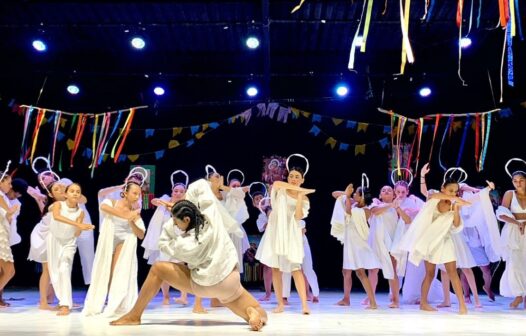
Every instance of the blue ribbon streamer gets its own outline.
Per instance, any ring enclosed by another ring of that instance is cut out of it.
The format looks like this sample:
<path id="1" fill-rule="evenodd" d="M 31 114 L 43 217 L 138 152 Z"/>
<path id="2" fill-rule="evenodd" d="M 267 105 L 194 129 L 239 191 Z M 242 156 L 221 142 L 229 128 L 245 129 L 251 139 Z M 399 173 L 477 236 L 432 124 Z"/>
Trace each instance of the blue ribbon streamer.
<path id="1" fill-rule="evenodd" d="M 468 130 L 471 123 L 471 119 L 469 115 L 466 118 L 466 120 L 463 132 L 461 143 L 458 156 L 457 158 L 456 165 L 458 168 L 460 165 L 460 163 L 462 155 L 464 148 Z"/>
<path id="2" fill-rule="evenodd" d="M 444 131 L 441 143 L 438 158 L 439 156 L 439 164 L 441 168 L 445 171 L 448 169 L 442 164 L 441 159 L 441 154 L 443 146 L 444 141 L 448 132 L 450 126 L 453 119 L 453 116 L 450 116 L 446 125 L 446 127 Z"/>

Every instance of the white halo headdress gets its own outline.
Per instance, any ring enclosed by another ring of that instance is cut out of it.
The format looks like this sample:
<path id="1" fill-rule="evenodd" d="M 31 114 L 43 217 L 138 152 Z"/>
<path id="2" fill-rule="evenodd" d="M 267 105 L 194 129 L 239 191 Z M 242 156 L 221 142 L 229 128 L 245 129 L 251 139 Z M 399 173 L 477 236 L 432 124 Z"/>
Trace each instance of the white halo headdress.
<path id="1" fill-rule="evenodd" d="M 216 174 L 217 174 L 217 171 L 212 165 L 208 164 L 205 167 L 206 176 L 207 180 L 209 178 L 209 174 L 212 172 Z"/>
<path id="2" fill-rule="evenodd" d="M 444 174 L 443 181 L 442 185 L 444 185 L 447 178 L 451 178 L 456 171 L 459 171 L 460 173 L 459 179 L 457 181 L 458 184 L 464 183 L 467 180 L 468 176 L 468 175 L 464 169 L 460 167 L 450 167 Z"/>
<path id="3" fill-rule="evenodd" d="M 243 185 L 245 178 L 244 174 L 241 170 L 237 169 L 233 169 L 229 171 L 227 175 L 227 185 L 230 185 L 230 174 L 233 172 L 239 172 L 241 174 L 242 178 L 240 182 L 241 185 Z"/>
<path id="4" fill-rule="evenodd" d="M 406 168 L 396 168 L 398 169 L 393 169 L 391 173 L 391 181 L 393 185 L 394 186 L 397 182 L 402 181 L 406 182 L 409 185 L 407 186 L 411 186 L 414 177 L 410 169 Z M 395 173 L 396 171 L 398 176 L 402 176 L 401 170 L 406 171 L 407 171 L 407 172 L 409 175 L 409 181 L 407 181 L 404 179 L 399 179 L 399 180 L 395 182 Z"/>
<path id="5" fill-rule="evenodd" d="M 253 193 L 251 192 L 252 186 L 257 184 L 262 185 L 264 190 L 263 195 L 264 199 L 266 197 L 268 197 L 268 192 L 267 188 L 265 184 L 261 182 L 252 182 L 249 186 L 249 191 L 248 193 L 250 198 L 253 200 Z"/>
<path id="6" fill-rule="evenodd" d="M 11 160 L 7 160 L 9 161 L 7 162 L 5 170 L 3 171 L 1 176 L 0 181 L 2 181 L 5 177 L 6 176 L 10 166 L 11 162 Z"/>
<path id="7" fill-rule="evenodd" d="M 148 177 L 148 172 L 145 168 L 138 166 L 139 167 L 134 167 L 129 173 L 125 180 L 125 184 L 127 184 L 128 183 L 131 176 L 137 174 L 141 176 L 142 178 L 139 184 L 141 188 L 143 186 Z"/>
<path id="8" fill-rule="evenodd" d="M 270 169 L 272 169 L 272 168 L 273 163 L 276 167 L 279 167 L 281 164 L 279 160 L 277 159 L 272 159 L 269 163 L 267 167 Z"/>
<path id="9" fill-rule="evenodd" d="M 290 172 L 289 163 L 290 158 L 294 156 L 300 157 L 304 159 L 306 163 L 305 170 L 303 174 L 303 178 L 306 175 L 309 169 L 309 162 L 307 158 L 303 155 L 298 153 L 290 154 L 286 161 L 286 167 L 288 172 Z"/>
<path id="10" fill-rule="evenodd" d="M 36 168 L 36 164 L 39 160 L 43 160 L 46 164 L 47 171 L 48 171 L 52 170 L 49 159 L 42 156 L 37 156 L 33 161 L 31 167 L 35 174 L 39 174 L 38 170 Z"/>
<path id="11" fill-rule="evenodd" d="M 267 197 L 264 197 L 260 200 L 258 204 L 258 208 L 261 213 L 266 215 L 266 214 L 262 209 L 262 203 L 265 201 L 270 200 L 270 197 L 266 196 Z"/>
<path id="12" fill-rule="evenodd" d="M 523 162 L 526 166 L 526 161 L 520 158 L 513 158 L 509 160 L 508 161 L 505 166 L 505 171 L 511 179 L 513 174 L 509 171 L 508 167 L 511 162 L 516 161 Z M 514 171 L 514 173 L 517 172 L 523 172 L 526 176 L 526 172 L 522 170 L 516 170 L 518 171 Z"/>
<path id="13" fill-rule="evenodd" d="M 180 183 L 175 183 L 173 178 L 177 173 L 181 174 L 185 176 L 185 181 L 184 185 L 185 189 L 187 188 L 189 181 L 189 177 L 187 173 L 185 171 L 181 170 L 175 170 L 171 175 L 170 179 L 172 187 L 172 191 L 174 189 L 177 184 L 182 184 Z"/>
<path id="14" fill-rule="evenodd" d="M 361 182 L 361 187 L 362 197 L 364 194 L 364 188 L 369 189 L 369 180 L 366 174 L 367 173 L 362 173 Z"/>
<path id="15" fill-rule="evenodd" d="M 54 171 L 50 170 L 45 170 L 47 171 L 44 171 L 39 174 L 38 175 L 38 179 L 41 186 L 46 189 L 46 191 L 50 192 L 50 190 L 48 188 L 49 185 L 45 185 L 44 180 L 43 182 L 43 177 L 46 176 L 52 175 L 53 176 L 55 180 L 53 183 L 59 182 L 60 178 Z"/>

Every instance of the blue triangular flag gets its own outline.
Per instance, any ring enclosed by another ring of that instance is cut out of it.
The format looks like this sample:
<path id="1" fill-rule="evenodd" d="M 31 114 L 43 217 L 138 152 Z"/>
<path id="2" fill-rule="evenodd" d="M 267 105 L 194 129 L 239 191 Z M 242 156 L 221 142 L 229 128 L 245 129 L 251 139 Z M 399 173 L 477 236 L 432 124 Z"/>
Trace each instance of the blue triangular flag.
<path id="1" fill-rule="evenodd" d="M 194 140 L 192 139 L 188 140 L 186 143 L 186 147 L 189 147 L 193 145 L 194 144 Z"/>
<path id="2" fill-rule="evenodd" d="M 155 154 L 155 158 L 158 159 L 162 158 L 164 156 L 165 150 L 158 150 L 160 151 L 156 151 Z"/>
<path id="3" fill-rule="evenodd" d="M 199 131 L 200 125 L 194 125 L 196 126 L 191 126 L 191 134 L 193 135 Z"/>
<path id="4" fill-rule="evenodd" d="M 313 122 L 320 122 L 321 120 L 321 115 L 317 114 L 313 114 L 312 119 Z"/>
<path id="5" fill-rule="evenodd" d="M 349 146 L 348 144 L 344 143 L 340 143 L 339 148 L 340 151 L 348 150 Z"/>

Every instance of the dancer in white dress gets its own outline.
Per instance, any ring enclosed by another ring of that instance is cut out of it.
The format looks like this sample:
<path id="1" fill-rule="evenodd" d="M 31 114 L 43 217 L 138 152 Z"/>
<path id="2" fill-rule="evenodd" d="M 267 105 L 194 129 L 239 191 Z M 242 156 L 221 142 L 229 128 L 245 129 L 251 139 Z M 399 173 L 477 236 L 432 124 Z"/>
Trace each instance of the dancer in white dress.
<path id="1" fill-rule="evenodd" d="M 172 208 L 173 220 L 164 224 L 160 242 L 161 251 L 176 259 L 184 261 L 186 265 L 167 262 L 158 262 L 153 265 L 142 287 L 137 301 L 132 309 L 126 315 L 115 321 L 111 322 L 112 325 L 136 325 L 141 323 L 141 317 L 148 304 L 158 292 L 162 282 L 166 281 L 173 287 L 204 297 L 216 297 L 228 308 L 247 322 L 254 331 L 260 330 L 267 323 L 267 315 L 253 296 L 243 288 L 240 282 L 240 275 L 237 269 L 238 260 L 236 251 L 228 234 L 232 224 L 223 222 L 223 217 L 217 201 L 211 192 L 207 180 L 201 179 L 191 184 L 188 189 L 187 196 L 188 200 L 179 201 Z M 178 231 L 183 231 L 182 235 L 175 233 L 174 226 L 178 227 Z"/>
<path id="2" fill-rule="evenodd" d="M 459 302 L 459 311 L 462 315 L 467 313 L 459 277 L 456 268 L 456 258 L 454 245 L 451 236 L 454 232 L 459 232 L 462 228 L 462 220 L 460 214 L 460 207 L 470 204 L 457 196 L 459 187 L 458 182 L 445 177 L 440 192 L 431 195 L 404 235 L 397 246 L 390 252 L 399 260 L 405 257 L 405 252 L 409 252 L 408 259 L 411 263 L 418 266 L 424 260 L 426 272 L 421 291 L 420 310 L 437 311 L 428 303 L 428 295 L 432 281 L 436 278 L 436 264 L 444 264 L 447 272 L 452 282 L 454 290 Z"/>
<path id="3" fill-rule="evenodd" d="M 145 231 L 144 224 L 140 216 L 140 209 L 135 208 L 141 195 L 141 185 L 130 181 L 124 186 L 120 200 L 116 201 L 108 199 L 102 202 L 100 209 L 103 219 L 97 244 L 93 273 L 93 280 L 87 292 L 83 313 L 88 316 L 102 313 L 107 295 L 108 299 L 104 313 L 107 317 L 122 314 L 129 310 L 137 298 L 138 289 L 137 280 L 137 238 L 143 239 Z M 144 175 L 142 181 L 147 180 Z"/>
<path id="4" fill-rule="evenodd" d="M 366 292 L 368 299 L 367 309 L 376 309 L 377 305 L 374 293 L 365 270 L 381 268 L 381 264 L 377 256 L 368 244 L 369 228 L 367 221 L 370 215 L 370 210 L 366 207 L 371 201 L 371 196 L 363 180 L 365 176 L 362 176 L 362 186 L 354 190 L 353 184 L 349 184 L 345 190 L 345 195 L 339 196 L 335 203 L 334 209 L 331 221 L 331 235 L 338 239 L 343 245 L 343 265 L 342 270 L 344 282 L 344 297 L 336 304 L 344 306 L 350 306 L 350 294 L 352 287 L 352 271 L 354 270 Z"/>
<path id="5" fill-rule="evenodd" d="M 526 170 L 517 170 L 510 174 L 508 167 L 511 162 L 516 161 L 520 161 L 526 164 L 524 160 L 515 158 L 508 161 L 505 168 L 507 173 L 511 178 L 515 190 L 507 190 L 502 199 L 502 204 L 497 210 L 497 217 L 506 223 L 501 233 L 504 246 L 504 253 L 503 258 L 506 262 L 506 267 L 500 281 L 500 295 L 507 297 L 513 297 L 514 299 L 510 304 L 510 308 L 517 308 L 522 302 L 526 310 L 526 239 L 525 231 L 526 219 Z"/>
<path id="6" fill-rule="evenodd" d="M 286 182 L 278 181 L 274 182 L 271 192 L 271 203 L 272 209 L 267 227 L 263 236 L 256 254 L 256 258 L 266 265 L 272 268 L 273 284 L 278 304 L 273 312 L 279 313 L 284 311 L 282 276 L 282 272 L 291 272 L 294 279 L 295 285 L 301 300 L 303 314 L 310 314 L 310 310 L 307 304 L 305 282 L 301 268 L 304 257 L 304 253 L 302 231 L 298 221 L 307 217 L 310 204 L 306 196 L 316 190 L 302 188 L 304 177 L 308 171 L 308 162 L 305 157 L 299 154 L 292 154 L 287 160 L 288 177 Z M 290 167 L 288 163 L 292 156 L 300 156 L 307 162 L 305 170 L 299 167 Z"/>
<path id="7" fill-rule="evenodd" d="M 59 310 L 57 315 L 69 315 L 71 307 L 73 306 L 72 297 L 71 274 L 74 256 L 77 249 L 76 240 L 82 231 L 95 229 L 93 225 L 84 223 L 84 213 L 79 206 L 79 200 L 82 195 L 80 185 L 74 183 L 66 188 L 66 201 L 57 202 L 53 204 L 52 216 L 50 221 L 49 232 L 46 239 L 47 251 L 47 256 L 50 278 L 57 297 L 59 301 Z"/>

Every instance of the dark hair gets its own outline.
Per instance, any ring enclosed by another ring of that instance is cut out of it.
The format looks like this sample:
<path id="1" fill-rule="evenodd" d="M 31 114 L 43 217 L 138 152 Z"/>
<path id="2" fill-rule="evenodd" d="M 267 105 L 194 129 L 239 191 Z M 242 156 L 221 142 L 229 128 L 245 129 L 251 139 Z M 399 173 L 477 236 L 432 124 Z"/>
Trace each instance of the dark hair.
<path id="1" fill-rule="evenodd" d="M 289 175 L 291 171 L 296 171 L 300 173 L 302 178 L 304 177 L 304 169 L 298 166 L 294 166 L 289 169 Z"/>
<path id="2" fill-rule="evenodd" d="M 79 183 L 73 182 L 73 183 L 66 187 L 65 191 L 67 192 L 71 186 L 76 185 L 82 190 L 82 188 Z"/>
<path id="3" fill-rule="evenodd" d="M 187 187 L 184 183 L 180 182 L 178 182 L 174 184 L 172 188 L 172 192 L 174 188 L 175 190 L 175 187 L 180 186 L 182 186 L 186 191 Z"/>
<path id="4" fill-rule="evenodd" d="M 18 193 L 23 194 L 27 192 L 28 187 L 28 183 L 23 179 L 19 178 L 16 178 L 12 180 L 12 187 L 13 191 Z"/>
<path id="5" fill-rule="evenodd" d="M 186 200 L 180 200 L 173 205 L 171 212 L 173 217 L 182 220 L 186 217 L 190 218 L 189 224 L 185 232 L 187 232 L 192 229 L 195 229 L 195 237 L 198 241 L 198 236 L 200 231 L 204 226 L 206 219 L 204 215 L 200 211 L 196 205 L 190 201 Z"/>
<path id="6" fill-rule="evenodd" d="M 51 192 L 53 185 L 58 181 L 55 181 L 51 183 L 46 187 L 46 191 L 48 192 L 48 195 L 46 203 L 42 211 L 43 214 L 46 214 L 48 211 L 50 206 L 56 201 L 54 197 L 53 198 L 52 190 Z"/>
<path id="7" fill-rule="evenodd" d="M 128 181 L 123 188 L 123 190 L 120 194 L 121 198 L 124 198 L 125 196 L 125 194 L 124 193 L 129 191 L 131 185 L 135 185 L 142 189 L 140 184 L 135 181 Z"/>
<path id="8" fill-rule="evenodd" d="M 361 196 L 362 196 L 364 200 L 364 203 L 367 207 L 367 205 L 371 204 L 372 200 L 372 196 L 370 191 L 369 188 L 364 187 L 363 190 L 361 186 L 359 186 L 356 190 L 356 192 L 359 192 Z"/>
<path id="9" fill-rule="evenodd" d="M 526 172 L 519 170 L 514 172 L 513 171 L 511 178 L 512 176 L 512 179 L 516 176 L 518 175 L 524 177 L 522 178 L 526 178 Z"/>
<path id="10" fill-rule="evenodd" d="M 443 189 L 444 188 L 450 184 L 455 184 L 459 185 L 459 189 L 460 187 L 460 186 L 457 180 L 453 178 L 449 177 L 445 179 L 442 185 Z"/>
<path id="11" fill-rule="evenodd" d="M 409 185 L 406 181 L 402 180 L 397 181 L 394 185 L 394 188 L 398 188 L 396 187 L 401 186 L 405 188 L 409 191 Z"/>

